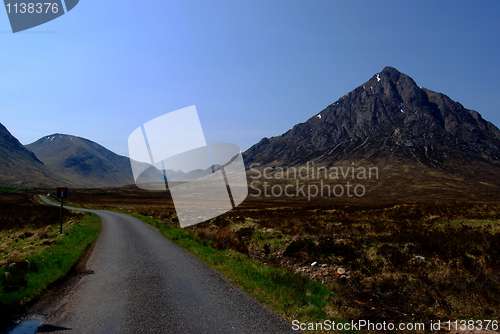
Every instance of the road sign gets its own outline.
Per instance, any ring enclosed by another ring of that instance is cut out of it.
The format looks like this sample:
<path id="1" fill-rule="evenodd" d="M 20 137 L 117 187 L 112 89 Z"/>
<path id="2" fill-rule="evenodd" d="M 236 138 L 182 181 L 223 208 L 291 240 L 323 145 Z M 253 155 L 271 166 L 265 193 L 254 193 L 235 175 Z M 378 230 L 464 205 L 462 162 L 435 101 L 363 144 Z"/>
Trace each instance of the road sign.
<path id="1" fill-rule="evenodd" d="M 57 198 L 68 198 L 68 188 L 66 187 L 57 187 Z"/>

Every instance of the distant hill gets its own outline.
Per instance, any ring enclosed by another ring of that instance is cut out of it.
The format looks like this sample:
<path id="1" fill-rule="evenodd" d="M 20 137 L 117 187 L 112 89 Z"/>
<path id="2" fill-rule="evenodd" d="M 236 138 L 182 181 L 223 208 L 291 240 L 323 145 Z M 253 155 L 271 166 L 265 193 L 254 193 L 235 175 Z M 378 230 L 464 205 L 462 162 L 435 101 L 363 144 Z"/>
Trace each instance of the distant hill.
<path id="1" fill-rule="evenodd" d="M 134 184 L 130 161 L 128 157 L 119 155 L 90 140 L 75 136 L 62 134 L 55 134 L 43 137 L 33 143 L 26 145 L 26 148 L 33 152 L 47 167 L 60 174 L 77 180 L 88 187 L 117 187 L 125 185 Z M 161 173 L 151 166 L 145 174 L 152 173 Z"/>
<path id="2" fill-rule="evenodd" d="M 75 186 L 78 182 L 70 178 L 59 175 L 46 166 L 36 157 L 34 153 L 27 149 L 0 123 L 0 185 L 14 186 L 20 188 L 29 187 L 27 188 L 38 187 L 71 186 Z"/>
<path id="3" fill-rule="evenodd" d="M 391 67 L 386 67 L 367 81 L 303 123 L 298 124 L 282 135 L 263 139 L 244 153 L 246 168 L 257 162 L 260 166 L 283 167 L 299 166 L 313 163 L 317 166 L 348 166 L 371 165 L 380 167 L 382 178 L 373 186 L 381 191 L 380 196 L 390 195 L 394 198 L 431 198 L 438 193 L 471 199 L 485 198 L 491 195 L 499 201 L 500 179 L 500 130 L 491 123 L 483 119 L 478 112 L 464 108 L 461 104 L 452 100 L 446 95 L 418 86 L 412 78 Z"/>

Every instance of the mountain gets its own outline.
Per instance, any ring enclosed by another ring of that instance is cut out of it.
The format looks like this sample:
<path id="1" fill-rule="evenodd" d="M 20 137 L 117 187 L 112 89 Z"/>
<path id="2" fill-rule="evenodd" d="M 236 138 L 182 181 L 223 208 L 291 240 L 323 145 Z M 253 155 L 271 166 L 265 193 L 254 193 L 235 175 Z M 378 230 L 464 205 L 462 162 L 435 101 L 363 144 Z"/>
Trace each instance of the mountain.
<path id="1" fill-rule="evenodd" d="M 423 182 L 432 183 L 432 187 L 446 188 L 428 180 L 444 180 L 457 186 L 464 181 L 462 190 L 465 195 L 474 180 L 485 183 L 498 191 L 500 176 L 500 130 L 491 123 L 483 119 L 478 112 L 464 108 L 461 104 L 452 100 L 446 95 L 418 86 L 412 78 L 391 67 L 386 67 L 367 81 L 303 123 L 298 124 L 280 136 L 263 139 L 244 153 L 245 162 L 248 167 L 255 163 L 265 166 L 296 166 L 314 162 L 316 166 L 332 166 L 342 164 L 373 164 L 386 170 L 386 177 L 394 179 L 395 175 L 400 175 L 404 185 L 414 186 Z M 416 175 L 409 175 L 409 169 Z"/>
<path id="2" fill-rule="evenodd" d="M 34 153 L 25 148 L 1 123 L 0 126 L 0 185 L 14 186 L 19 188 L 30 187 L 49 187 L 66 185 L 71 186 L 75 185 L 76 181 L 61 176 L 51 170 L 46 166 L 36 157 Z"/>
<path id="3" fill-rule="evenodd" d="M 128 157 L 118 155 L 98 144 L 90 140 L 74 136 L 62 134 L 55 134 L 43 137 L 33 143 L 26 145 L 26 148 L 33 152 L 47 167 L 60 174 L 77 180 L 82 187 L 117 187 L 125 185 L 134 184 L 130 161 Z M 146 178 L 152 173 L 161 173 L 152 166 L 141 176 Z"/>
<path id="4" fill-rule="evenodd" d="M 322 159 L 333 161 L 357 157 L 367 158 L 387 155 L 406 156 L 424 164 L 437 166 L 452 158 L 471 158 L 496 164 L 500 163 L 500 130 L 490 123 L 484 120 L 479 113 L 465 108 L 445 95 L 417 86 L 413 79 L 391 67 L 387 67 L 369 80 L 303 123 L 297 125 L 279 137 L 265 138 L 248 150 L 245 155 L 247 164 L 253 162 L 283 164 L 291 165 L 314 159 Z"/>

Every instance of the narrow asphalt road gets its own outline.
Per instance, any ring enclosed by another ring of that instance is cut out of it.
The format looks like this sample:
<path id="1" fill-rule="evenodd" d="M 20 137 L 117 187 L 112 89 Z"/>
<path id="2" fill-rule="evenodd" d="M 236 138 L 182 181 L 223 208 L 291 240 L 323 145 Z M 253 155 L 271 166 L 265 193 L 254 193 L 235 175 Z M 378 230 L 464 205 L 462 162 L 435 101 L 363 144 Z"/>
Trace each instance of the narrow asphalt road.
<path id="1" fill-rule="evenodd" d="M 66 207 L 66 208 L 93 212 L 102 218 L 102 231 L 86 265 L 94 274 L 84 276 L 64 298 L 54 307 L 45 313 L 49 315 L 43 319 L 43 324 L 60 328 L 62 333 L 296 333 L 282 320 L 265 308 L 230 284 L 223 276 L 165 238 L 151 227 L 140 220 L 127 215 L 114 212 Z M 52 205 L 45 197 L 41 196 L 44 201 Z"/>

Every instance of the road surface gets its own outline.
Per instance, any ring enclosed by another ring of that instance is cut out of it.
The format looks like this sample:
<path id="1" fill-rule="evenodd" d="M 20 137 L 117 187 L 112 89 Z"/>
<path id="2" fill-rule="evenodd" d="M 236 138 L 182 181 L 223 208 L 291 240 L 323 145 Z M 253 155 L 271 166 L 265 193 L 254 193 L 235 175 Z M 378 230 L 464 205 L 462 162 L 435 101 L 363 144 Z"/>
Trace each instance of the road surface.
<path id="1" fill-rule="evenodd" d="M 228 282 L 223 276 L 165 238 L 151 227 L 140 220 L 127 215 L 109 211 L 88 210 L 66 207 L 66 208 L 93 212 L 102 218 L 102 230 L 94 248 L 86 264 L 88 270 L 92 270 L 94 274 L 84 276 L 60 302 L 45 312 L 46 316 L 42 320 L 46 328 L 52 328 L 51 332 L 70 333 L 250 333 L 296 333 L 289 325 Z M 43 200 L 51 204 L 45 197 L 41 196 Z"/>

